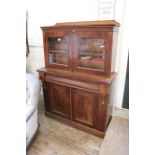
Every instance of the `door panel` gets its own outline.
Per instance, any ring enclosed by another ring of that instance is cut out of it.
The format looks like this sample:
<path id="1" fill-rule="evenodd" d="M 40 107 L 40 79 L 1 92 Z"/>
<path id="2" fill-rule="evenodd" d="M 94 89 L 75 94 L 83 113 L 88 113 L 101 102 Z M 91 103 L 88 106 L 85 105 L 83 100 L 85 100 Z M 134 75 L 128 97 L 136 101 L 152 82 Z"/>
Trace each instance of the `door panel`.
<path id="1" fill-rule="evenodd" d="M 50 95 L 51 101 L 52 111 L 53 113 L 66 118 L 70 118 L 70 88 L 66 87 L 67 86 L 63 86 L 56 84 L 50 84 Z"/>
<path id="2" fill-rule="evenodd" d="M 85 91 L 82 91 L 77 89 L 73 89 L 72 92 L 72 108 L 73 112 L 72 117 L 73 121 L 83 124 L 95 129 L 102 131 L 102 132 L 105 131 L 106 125 L 105 123 L 106 121 L 107 101 L 106 99 L 107 97 L 103 95 L 98 94 Z"/>
<path id="3" fill-rule="evenodd" d="M 54 31 L 50 33 L 45 33 L 44 36 L 44 49 L 46 53 L 46 57 L 45 58 L 47 67 L 52 67 L 60 69 L 69 70 L 70 68 L 71 62 L 71 37 L 69 32 L 65 31 L 57 32 L 56 30 L 54 33 Z"/>
<path id="4" fill-rule="evenodd" d="M 73 89 L 72 92 L 72 98 L 73 114 L 73 121 L 75 121 L 86 125 L 92 127 L 94 126 L 94 106 L 96 102 L 96 95 L 92 93 L 84 91 L 79 90 L 77 89 Z"/>
<path id="5" fill-rule="evenodd" d="M 105 71 L 106 60 L 105 58 L 107 54 L 107 43 L 106 39 L 107 33 L 105 32 L 99 32 L 101 33 L 93 32 L 76 32 L 74 35 L 75 47 L 74 58 L 75 56 L 74 64 L 74 68 L 76 71 L 83 72 L 94 73 L 98 73 L 103 74 Z"/>
<path id="6" fill-rule="evenodd" d="M 64 37 L 48 37 L 47 39 L 49 54 L 49 60 L 48 60 L 50 64 L 60 64 L 68 66 L 68 53 L 69 45 L 68 47 L 69 42 L 68 44 L 68 39 Z"/>

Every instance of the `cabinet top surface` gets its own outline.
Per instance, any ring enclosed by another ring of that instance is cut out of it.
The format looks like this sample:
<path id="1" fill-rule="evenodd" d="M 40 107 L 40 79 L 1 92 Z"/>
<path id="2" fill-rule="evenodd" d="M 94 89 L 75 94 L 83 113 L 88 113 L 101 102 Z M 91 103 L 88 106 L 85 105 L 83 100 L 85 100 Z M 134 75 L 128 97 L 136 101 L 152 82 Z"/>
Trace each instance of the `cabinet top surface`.
<path id="1" fill-rule="evenodd" d="M 120 25 L 120 23 L 119 23 L 114 20 L 99 20 L 95 21 L 88 21 L 72 22 L 57 23 L 53 26 L 44 26 L 40 28 L 43 29 L 54 28 L 69 27 L 88 27 L 86 26 L 92 27 L 96 27 L 111 26 L 111 27 L 115 26 L 119 27 Z"/>

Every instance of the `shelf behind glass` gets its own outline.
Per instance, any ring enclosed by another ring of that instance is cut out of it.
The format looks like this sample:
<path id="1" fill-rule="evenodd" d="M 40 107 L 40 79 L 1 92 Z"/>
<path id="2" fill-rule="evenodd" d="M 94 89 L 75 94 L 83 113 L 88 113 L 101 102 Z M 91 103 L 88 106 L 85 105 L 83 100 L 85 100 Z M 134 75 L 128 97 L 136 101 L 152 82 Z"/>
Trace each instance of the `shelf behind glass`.
<path id="1" fill-rule="evenodd" d="M 104 70 L 104 56 L 105 52 L 104 39 L 96 38 L 81 38 L 80 37 L 78 46 L 79 56 L 79 67 L 89 68 L 91 69 L 95 69 Z"/>
<path id="2" fill-rule="evenodd" d="M 53 64 L 61 64 L 68 65 L 68 58 L 67 54 L 55 53 L 49 53 L 49 63 L 51 64 L 55 63 Z"/>
<path id="3" fill-rule="evenodd" d="M 48 37 L 48 45 L 49 59 L 49 63 L 52 64 L 59 64 L 68 65 L 68 42 L 66 38 L 64 37 Z"/>

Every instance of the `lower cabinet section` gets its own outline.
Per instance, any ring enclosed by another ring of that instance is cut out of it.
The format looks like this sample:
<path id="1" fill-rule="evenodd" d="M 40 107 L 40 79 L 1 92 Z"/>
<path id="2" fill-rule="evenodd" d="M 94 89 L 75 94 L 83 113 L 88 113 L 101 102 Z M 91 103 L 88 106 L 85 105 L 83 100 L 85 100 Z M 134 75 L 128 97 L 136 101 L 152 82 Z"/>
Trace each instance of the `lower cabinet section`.
<path id="1" fill-rule="evenodd" d="M 64 121 L 66 120 L 67 124 L 69 124 L 73 126 L 98 136 L 103 137 L 106 127 L 107 121 L 107 99 L 106 99 L 108 96 L 93 92 L 70 87 L 59 84 L 57 84 L 50 82 L 43 82 L 43 86 L 45 106 L 45 111 L 48 116 L 55 116 L 59 119 L 61 119 Z"/>

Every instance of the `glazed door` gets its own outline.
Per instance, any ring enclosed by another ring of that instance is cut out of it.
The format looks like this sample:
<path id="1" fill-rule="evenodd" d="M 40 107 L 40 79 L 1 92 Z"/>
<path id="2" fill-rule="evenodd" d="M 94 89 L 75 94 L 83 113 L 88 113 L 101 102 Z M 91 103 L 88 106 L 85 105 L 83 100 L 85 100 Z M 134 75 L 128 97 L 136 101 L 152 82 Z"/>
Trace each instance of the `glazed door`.
<path id="1" fill-rule="evenodd" d="M 57 115 L 65 118 L 70 119 L 70 88 L 62 85 L 50 83 L 49 90 L 51 110 L 51 112 Z"/>
<path id="2" fill-rule="evenodd" d="M 46 67 L 51 67 L 55 69 L 63 69 L 68 70 L 70 69 L 71 53 L 71 41 L 70 37 L 69 32 L 68 32 L 64 30 L 60 31 L 44 32 L 44 50 L 46 54 L 45 55 L 45 62 Z"/>
<path id="3" fill-rule="evenodd" d="M 106 55 L 107 50 L 108 52 L 106 44 L 107 33 L 105 32 L 90 31 L 84 32 L 86 31 L 82 31 L 80 32 L 75 32 L 74 38 L 75 44 L 74 58 L 74 70 L 78 72 L 96 73 L 103 74 L 105 73 L 106 69 L 106 58 L 105 58 L 107 54 Z"/>

